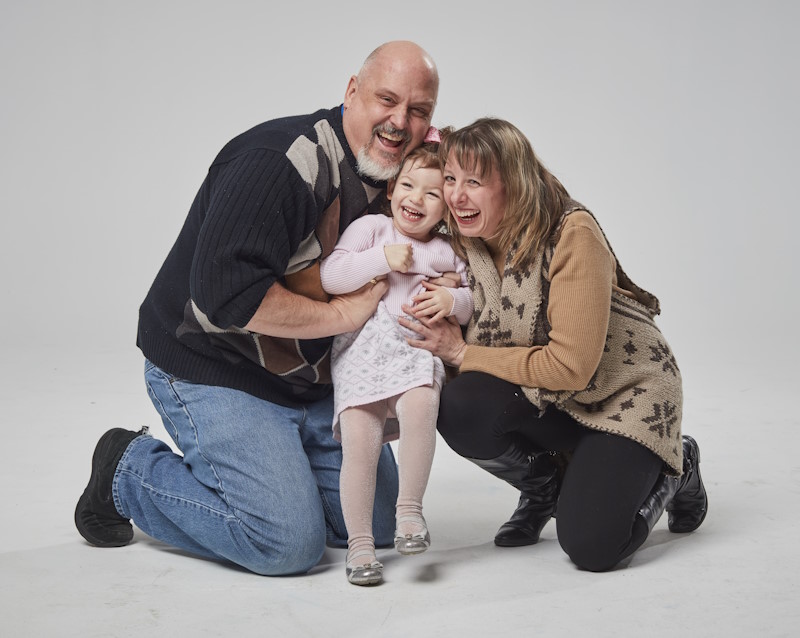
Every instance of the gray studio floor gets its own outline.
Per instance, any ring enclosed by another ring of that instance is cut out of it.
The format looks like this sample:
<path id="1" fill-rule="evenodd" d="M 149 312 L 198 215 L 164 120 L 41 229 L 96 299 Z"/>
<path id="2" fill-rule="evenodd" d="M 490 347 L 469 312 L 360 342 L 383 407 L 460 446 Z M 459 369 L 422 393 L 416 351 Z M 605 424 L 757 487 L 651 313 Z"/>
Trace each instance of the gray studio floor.
<path id="1" fill-rule="evenodd" d="M 702 468 L 710 496 L 710 515 L 698 532 L 687 536 L 672 535 L 663 518 L 643 548 L 627 563 L 611 573 L 593 574 L 575 570 L 560 550 L 551 521 L 540 544 L 531 548 L 497 549 L 491 542 L 495 530 L 516 503 L 514 491 L 457 457 L 440 441 L 425 505 L 434 545 L 419 557 L 402 557 L 387 549 L 378 553 L 386 568 L 386 582 L 378 588 L 356 588 L 345 581 L 342 550 L 328 550 L 321 564 L 305 577 L 261 578 L 230 566 L 189 557 L 137 533 L 132 546 L 107 551 L 85 545 L 72 526 L 72 510 L 88 476 L 90 453 L 98 436 L 109 426 L 149 423 L 157 436 L 164 436 L 141 386 L 137 354 L 128 350 L 75 357 L 41 348 L 33 355 L 22 346 L 2 367 L 4 419 L 0 491 L 4 505 L 0 539 L 0 636 L 301 636 L 798 636 L 798 506 L 797 415 L 790 411 L 789 382 L 774 382 L 783 376 L 731 370 L 695 370 L 688 373 L 685 430 L 698 438 L 703 454 Z"/>

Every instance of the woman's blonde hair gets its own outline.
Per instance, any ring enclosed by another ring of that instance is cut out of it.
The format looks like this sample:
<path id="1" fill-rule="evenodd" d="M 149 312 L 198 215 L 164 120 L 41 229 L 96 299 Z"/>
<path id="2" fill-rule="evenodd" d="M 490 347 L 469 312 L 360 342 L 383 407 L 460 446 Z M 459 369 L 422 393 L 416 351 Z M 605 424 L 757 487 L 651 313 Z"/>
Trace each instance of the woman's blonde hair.
<path id="1" fill-rule="evenodd" d="M 439 146 L 439 157 L 442 167 L 451 156 L 465 171 L 474 172 L 482 179 L 489 177 L 496 169 L 505 190 L 506 210 L 497 230 L 498 244 L 506 255 L 516 243 L 516 250 L 510 266 L 516 267 L 532 260 L 553 232 L 570 197 L 561 182 L 547 170 L 536 155 L 527 137 L 516 127 L 505 120 L 487 117 L 479 119 L 469 125 L 450 133 Z M 460 233 L 453 219 L 448 216 L 448 227 L 459 252 L 465 256 L 465 239 Z"/>

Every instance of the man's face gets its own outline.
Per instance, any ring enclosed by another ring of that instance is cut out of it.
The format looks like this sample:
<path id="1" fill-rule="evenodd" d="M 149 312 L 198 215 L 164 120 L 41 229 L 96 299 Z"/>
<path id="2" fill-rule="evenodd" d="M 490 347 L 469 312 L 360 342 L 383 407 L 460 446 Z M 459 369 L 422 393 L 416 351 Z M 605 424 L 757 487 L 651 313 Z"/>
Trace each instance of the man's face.
<path id="1" fill-rule="evenodd" d="M 387 180 L 396 175 L 407 152 L 421 144 L 430 124 L 437 96 L 438 82 L 435 72 L 421 60 L 407 55 L 391 55 L 387 53 L 377 58 L 364 68 L 358 77 L 351 77 L 345 96 L 344 130 L 351 149 L 357 155 L 359 173 L 377 180 Z"/>

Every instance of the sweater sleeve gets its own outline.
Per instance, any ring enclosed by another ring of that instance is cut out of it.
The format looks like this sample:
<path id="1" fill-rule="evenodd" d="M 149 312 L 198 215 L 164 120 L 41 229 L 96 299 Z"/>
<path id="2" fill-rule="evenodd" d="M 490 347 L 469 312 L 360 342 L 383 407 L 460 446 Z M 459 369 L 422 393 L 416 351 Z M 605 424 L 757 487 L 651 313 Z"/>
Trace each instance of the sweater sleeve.
<path id="1" fill-rule="evenodd" d="M 246 325 L 256 311 L 270 286 L 284 275 L 290 256 L 296 251 L 302 240 L 314 230 L 319 214 L 313 197 L 305 183 L 282 153 L 259 149 L 244 153 L 221 166 L 211 168 L 216 171 L 208 195 L 208 202 L 193 257 L 190 279 L 190 297 L 214 325 L 223 328 Z"/>
<path id="2" fill-rule="evenodd" d="M 385 256 L 383 241 L 376 245 L 376 216 L 367 215 L 352 222 L 343 233 L 330 255 L 323 260 L 320 273 L 323 289 L 330 294 L 345 294 L 359 289 L 375 277 L 385 275 L 391 271 Z"/>
<path id="3" fill-rule="evenodd" d="M 551 327 L 548 344 L 544 346 L 496 348 L 473 345 L 467 345 L 461 371 L 475 370 L 489 373 L 524 387 L 541 387 L 552 391 L 585 389 L 596 370 L 604 349 L 610 312 L 610 305 L 614 268 L 614 260 L 595 222 L 587 215 L 575 213 L 568 218 L 554 252 L 549 273 L 551 282 L 548 303 L 548 319 Z"/>

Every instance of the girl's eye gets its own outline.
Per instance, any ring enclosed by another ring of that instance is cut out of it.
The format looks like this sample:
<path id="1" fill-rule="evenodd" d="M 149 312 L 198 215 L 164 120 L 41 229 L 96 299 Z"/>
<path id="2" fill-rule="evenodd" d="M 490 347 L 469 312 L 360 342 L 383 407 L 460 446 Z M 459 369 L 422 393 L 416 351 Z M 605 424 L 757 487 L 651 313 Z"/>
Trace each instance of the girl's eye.
<path id="1" fill-rule="evenodd" d="M 438 193 L 434 192 L 430 192 L 426 194 L 430 197 L 438 200 L 440 197 Z"/>

